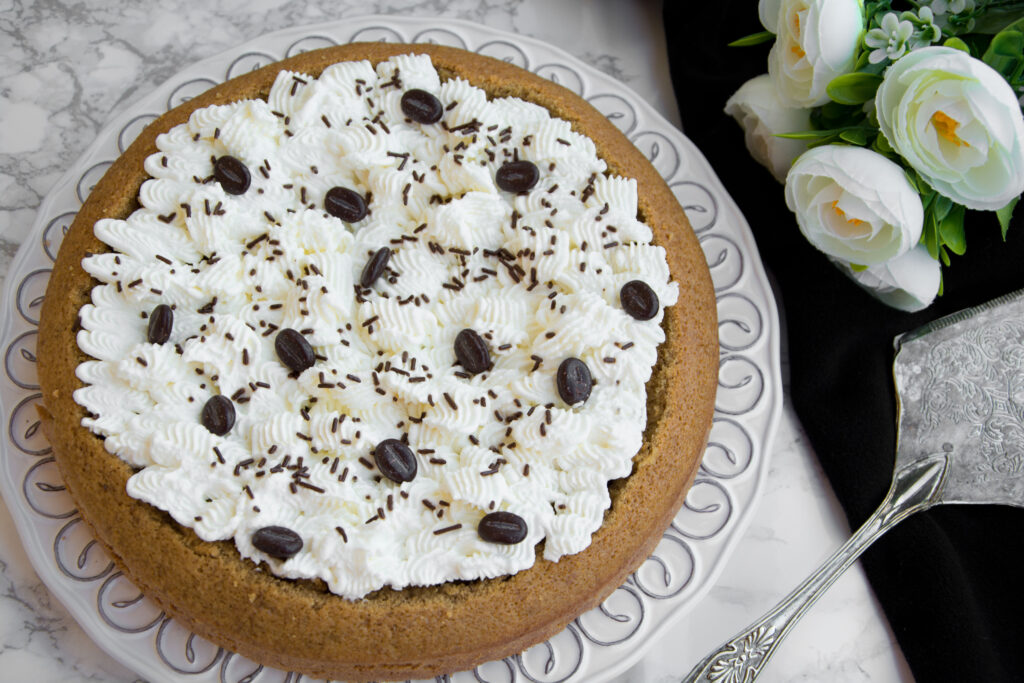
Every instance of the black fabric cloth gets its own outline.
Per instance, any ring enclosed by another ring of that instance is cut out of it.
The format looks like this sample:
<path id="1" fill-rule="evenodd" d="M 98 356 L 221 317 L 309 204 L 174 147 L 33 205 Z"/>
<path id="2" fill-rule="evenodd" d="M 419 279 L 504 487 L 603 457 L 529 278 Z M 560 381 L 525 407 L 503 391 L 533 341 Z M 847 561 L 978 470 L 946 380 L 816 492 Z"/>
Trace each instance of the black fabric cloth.
<path id="1" fill-rule="evenodd" d="M 766 72 L 769 44 L 743 48 L 726 47 L 731 40 L 760 30 L 755 2 L 731 0 L 698 3 L 665 0 L 663 14 L 671 71 L 685 133 L 700 147 L 749 222 L 765 265 L 775 282 L 789 347 L 792 403 L 853 529 L 859 527 L 882 501 L 891 481 L 896 435 L 896 405 L 891 376 L 894 336 L 938 317 L 1024 287 L 1024 205 L 1019 208 L 1005 244 L 993 213 L 967 213 L 967 253 L 945 270 L 945 294 L 928 310 L 911 315 L 888 308 L 859 289 L 805 241 L 785 204 L 783 187 L 748 155 L 739 125 L 722 112 L 726 100 L 747 79 Z M 894 528 L 861 556 L 867 573 L 917 681 L 1024 681 L 1024 509 L 1005 506 L 946 506 L 915 514 Z M 827 596 L 815 609 L 827 609 Z"/>

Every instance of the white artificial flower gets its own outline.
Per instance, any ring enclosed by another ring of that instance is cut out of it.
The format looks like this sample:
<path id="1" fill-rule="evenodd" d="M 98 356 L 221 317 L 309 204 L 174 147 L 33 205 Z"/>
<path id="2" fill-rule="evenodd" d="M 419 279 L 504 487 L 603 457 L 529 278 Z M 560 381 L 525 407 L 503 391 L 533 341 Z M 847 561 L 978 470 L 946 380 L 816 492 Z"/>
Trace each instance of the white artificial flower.
<path id="1" fill-rule="evenodd" d="M 759 0 L 758 7 L 759 17 L 761 22 L 765 29 L 773 33 L 777 33 L 777 27 L 779 8 L 782 0 Z"/>
<path id="2" fill-rule="evenodd" d="M 811 107 L 824 104 L 830 100 L 826 90 L 829 82 L 838 76 L 853 71 L 855 54 L 864 28 L 864 15 L 861 0 L 780 0 L 775 23 L 776 40 L 769 54 L 769 72 L 784 102 L 793 107 Z"/>
<path id="3" fill-rule="evenodd" d="M 933 46 L 913 51 L 888 67 L 876 95 L 875 104 L 879 126 L 889 143 L 911 167 L 939 193 L 971 209 L 986 210 L 999 209 L 1024 191 L 1024 116 L 1013 90 L 1000 74 L 981 61 L 953 48 Z"/>
<path id="4" fill-rule="evenodd" d="M 746 145 L 752 157 L 771 171 L 779 182 L 785 182 L 786 175 L 793 161 L 807 149 L 807 141 L 777 137 L 778 134 L 811 130 L 810 109 L 786 107 L 780 100 L 769 74 L 763 74 L 744 83 L 727 101 L 724 111 L 738 122 L 744 130 Z"/>
<path id="5" fill-rule="evenodd" d="M 931 44 L 942 40 L 942 32 L 940 27 L 936 24 L 934 15 L 932 11 L 929 7 L 924 6 L 918 9 L 917 13 L 918 23 L 917 29 L 910 41 L 909 49 L 912 50 L 927 46 Z"/>
<path id="6" fill-rule="evenodd" d="M 910 184 L 902 168 L 885 157 L 865 148 L 841 145 L 825 145 L 810 149 L 795 161 L 787 176 L 785 190 L 786 204 L 794 213 L 802 233 L 815 247 L 832 257 L 854 265 L 870 266 L 883 263 L 904 254 L 919 242 L 923 225 L 923 208 L 919 195 Z"/>
<path id="7" fill-rule="evenodd" d="M 915 312 L 927 308 L 937 296 L 941 281 L 940 266 L 939 262 L 931 257 L 925 245 L 919 245 L 904 254 L 893 259 L 866 269 L 855 269 L 844 263 L 836 261 L 836 265 L 857 284 L 884 303 L 894 308 L 909 312 Z"/>
<path id="8" fill-rule="evenodd" d="M 973 32 L 976 23 L 975 18 L 971 15 L 977 7 L 975 0 L 930 0 L 922 0 L 920 9 L 927 9 L 933 13 L 934 23 L 941 28 L 949 27 L 951 17 L 962 14 L 967 14 L 966 23 L 962 17 L 958 29 L 962 32 Z"/>
<path id="9" fill-rule="evenodd" d="M 869 63 L 876 64 L 888 59 L 895 61 L 904 55 L 907 51 L 914 32 L 914 25 L 909 21 L 905 20 L 901 21 L 895 12 L 889 12 L 883 16 L 880 27 L 869 30 L 865 37 L 865 44 L 873 49 L 869 56 Z"/>
<path id="10" fill-rule="evenodd" d="M 957 14 L 967 11 L 973 11 L 976 6 L 975 0 L 931 0 L 929 7 L 936 16 L 942 16 L 948 14 Z"/>

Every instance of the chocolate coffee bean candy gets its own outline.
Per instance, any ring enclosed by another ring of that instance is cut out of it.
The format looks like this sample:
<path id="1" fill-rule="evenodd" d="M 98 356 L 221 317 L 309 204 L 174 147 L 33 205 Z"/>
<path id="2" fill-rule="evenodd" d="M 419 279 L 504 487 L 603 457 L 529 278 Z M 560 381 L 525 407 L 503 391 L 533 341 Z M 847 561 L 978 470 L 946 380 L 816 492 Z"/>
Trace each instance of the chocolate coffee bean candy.
<path id="1" fill-rule="evenodd" d="M 206 429 L 215 435 L 222 436 L 228 433 L 232 428 L 235 422 L 235 410 L 232 402 L 228 397 L 221 395 L 215 395 L 208 400 L 201 411 L 201 422 Z"/>
<path id="2" fill-rule="evenodd" d="M 226 193 L 232 195 L 240 195 L 246 192 L 250 185 L 251 180 L 250 173 L 246 165 L 235 157 L 227 155 L 217 158 L 214 164 L 214 177 Z"/>
<path id="3" fill-rule="evenodd" d="M 364 288 L 370 287 L 381 275 L 386 267 L 391 255 L 391 249 L 387 247 L 382 247 L 373 254 L 364 266 L 360 278 L 360 285 Z"/>
<path id="4" fill-rule="evenodd" d="M 494 543 L 507 544 L 517 544 L 526 538 L 528 530 L 527 524 L 523 518 L 511 512 L 505 511 L 497 511 L 486 514 L 478 524 L 478 534 L 483 540 Z"/>
<path id="5" fill-rule="evenodd" d="M 625 283 L 620 290 L 620 302 L 624 311 L 637 320 L 645 321 L 653 318 L 659 312 L 659 300 L 652 288 L 644 282 L 639 280 L 635 280 Z"/>
<path id="6" fill-rule="evenodd" d="M 384 476 L 397 483 L 412 481 L 416 476 L 418 467 L 416 458 L 410 448 L 399 439 L 386 439 L 378 443 L 374 451 L 374 461 L 377 467 Z"/>
<path id="7" fill-rule="evenodd" d="M 324 201 L 324 208 L 330 214 L 350 223 L 356 222 L 364 218 L 368 213 L 366 201 L 362 195 L 351 189 L 338 186 L 332 188 L 326 193 Z"/>
<path id="8" fill-rule="evenodd" d="M 256 530 L 252 536 L 252 543 L 254 547 L 266 554 L 277 559 L 286 560 L 296 555 L 303 547 L 302 538 L 293 530 L 280 526 L 267 526 Z"/>
<path id="9" fill-rule="evenodd" d="M 581 359 L 571 357 L 566 359 L 560 364 L 556 374 L 557 387 L 559 395 L 567 404 L 572 405 L 586 400 L 590 396 L 592 385 L 592 377 L 588 367 Z"/>
<path id="10" fill-rule="evenodd" d="M 538 181 L 540 176 L 537 166 L 532 162 L 525 160 L 505 162 L 496 172 L 495 180 L 498 187 L 502 190 L 510 192 L 525 192 L 534 187 Z"/>
<path id="11" fill-rule="evenodd" d="M 432 124 L 438 122 L 443 114 L 443 107 L 440 101 L 432 93 L 419 89 L 410 89 L 403 94 L 401 100 L 401 109 L 408 118 L 415 122 L 423 124 Z"/>
<path id="12" fill-rule="evenodd" d="M 294 372 L 300 373 L 314 365 L 316 358 L 312 347 L 302 334 L 293 329 L 286 328 L 277 333 L 275 340 L 275 350 L 281 362 Z"/>
<path id="13" fill-rule="evenodd" d="M 160 304 L 153 309 L 149 316 L 147 331 L 147 339 L 149 343 L 160 344 L 167 342 L 171 334 L 173 326 L 173 312 L 170 306 L 165 304 Z"/>
<path id="14" fill-rule="evenodd" d="M 478 333 L 471 329 L 466 328 L 459 332 L 454 343 L 454 351 L 458 361 L 466 372 L 475 375 L 488 369 L 491 364 L 488 346 Z"/>

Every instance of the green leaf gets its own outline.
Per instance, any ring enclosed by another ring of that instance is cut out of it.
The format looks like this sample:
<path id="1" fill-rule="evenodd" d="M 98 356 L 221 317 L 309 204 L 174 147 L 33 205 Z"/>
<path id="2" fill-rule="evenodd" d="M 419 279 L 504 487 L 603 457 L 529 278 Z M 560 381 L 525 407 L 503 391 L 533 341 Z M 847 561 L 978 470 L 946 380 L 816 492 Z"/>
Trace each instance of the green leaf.
<path id="1" fill-rule="evenodd" d="M 861 272 L 867 270 L 870 266 L 850 263 L 849 266 L 852 272 Z"/>
<path id="2" fill-rule="evenodd" d="M 864 3 L 865 9 L 865 15 L 870 23 L 872 18 L 879 14 L 879 17 L 882 13 L 891 9 L 892 0 L 870 0 Z"/>
<path id="3" fill-rule="evenodd" d="M 854 145 L 865 146 L 868 141 L 868 131 L 862 128 L 853 128 L 855 129 L 845 130 L 838 135 L 841 139 Z"/>
<path id="4" fill-rule="evenodd" d="M 904 169 L 906 178 L 913 189 L 914 189 L 921 195 L 922 203 L 927 209 L 927 204 L 926 195 L 930 192 L 930 188 L 926 187 L 916 172 L 912 169 Z"/>
<path id="5" fill-rule="evenodd" d="M 905 176 L 908 181 L 913 188 L 920 194 L 922 190 L 918 184 L 918 177 L 916 172 L 912 169 L 904 169 Z M 878 138 L 884 138 L 884 136 L 880 133 Z"/>
<path id="6" fill-rule="evenodd" d="M 855 63 L 853 71 L 859 72 L 866 68 L 870 66 L 869 58 L 870 56 L 870 51 L 866 50 L 862 50 L 858 58 Z"/>
<path id="7" fill-rule="evenodd" d="M 981 35 L 975 33 L 961 34 L 955 36 L 966 45 L 969 55 L 977 59 L 981 59 L 981 55 L 985 52 L 991 40 L 991 36 Z M 950 29 L 944 35 L 952 32 Z M 950 47 L 957 47 L 956 44 Z"/>
<path id="8" fill-rule="evenodd" d="M 1005 30 L 994 36 L 985 54 L 991 54 L 1006 57 L 1019 57 L 1024 47 L 1024 33 L 1017 30 Z"/>
<path id="9" fill-rule="evenodd" d="M 880 131 L 873 143 L 873 149 L 881 154 L 886 155 L 894 154 L 895 150 L 891 146 L 883 134 Z"/>
<path id="10" fill-rule="evenodd" d="M 1024 17 L 1022 17 L 1001 28 L 1001 31 L 1017 31 L 1024 32 Z M 1024 3 L 1020 4 L 1024 5 Z"/>
<path id="11" fill-rule="evenodd" d="M 940 259 L 943 265 L 948 267 L 950 264 L 950 258 L 948 253 L 944 247 L 940 247 Z"/>
<path id="12" fill-rule="evenodd" d="M 931 208 L 937 222 L 941 223 L 947 216 L 953 207 L 953 202 L 950 198 L 943 195 L 937 195 L 934 203 Z"/>
<path id="13" fill-rule="evenodd" d="M 775 38 L 775 34 L 768 31 L 764 31 L 752 34 L 751 34 L 728 43 L 728 47 L 744 47 L 756 45 L 771 41 Z"/>
<path id="14" fill-rule="evenodd" d="M 861 105 L 846 105 L 830 100 L 823 105 L 813 109 L 811 118 L 813 127 L 821 129 L 838 129 L 860 125 L 867 117 Z"/>
<path id="15" fill-rule="evenodd" d="M 1010 78 L 1024 60 L 1024 33 L 1013 30 L 1008 31 L 1004 30 L 995 36 L 983 55 L 982 60 L 1006 78 Z"/>
<path id="16" fill-rule="evenodd" d="M 883 79 L 882 75 L 858 72 L 839 75 L 830 81 L 827 87 L 828 96 L 835 102 L 847 105 L 859 105 L 871 99 L 875 94 Z"/>
<path id="17" fill-rule="evenodd" d="M 965 208 L 961 205 L 956 205 L 944 218 L 940 219 L 939 228 L 939 234 L 944 245 L 950 249 L 954 254 L 963 255 L 966 250 L 966 243 L 964 225 Z"/>
<path id="18" fill-rule="evenodd" d="M 838 133 L 840 131 L 834 130 L 816 130 L 812 131 L 803 131 L 799 132 L 775 134 L 774 137 L 799 140 L 816 140 L 822 138 L 829 137 Z"/>
<path id="19" fill-rule="evenodd" d="M 931 212 L 926 212 L 922 236 L 922 240 L 932 258 L 938 260 L 939 258 L 939 244 L 938 227 Z"/>
<path id="20" fill-rule="evenodd" d="M 976 17 L 976 24 L 972 30 L 974 33 L 985 34 L 995 34 L 1005 29 L 1024 30 L 1024 24 L 1020 21 L 1024 7 L 1024 2 L 1004 2 L 998 3 L 1002 6 L 990 6 L 998 4 L 991 1 L 985 11 Z"/>
<path id="21" fill-rule="evenodd" d="M 933 190 L 926 188 L 921 194 L 921 199 L 924 211 L 928 217 L 935 217 L 931 210 L 933 202 L 939 195 Z"/>
<path id="22" fill-rule="evenodd" d="M 1010 226 L 1010 222 L 1014 208 L 1020 199 L 1020 197 L 1016 197 L 1007 204 L 995 212 L 1000 224 L 1001 228 L 1002 237 L 1005 242 L 1007 235 Z"/>
<path id="23" fill-rule="evenodd" d="M 926 208 L 935 193 L 931 187 L 917 172 L 912 169 L 904 169 L 906 177 L 910 183 L 922 196 L 922 202 Z"/>
<path id="24" fill-rule="evenodd" d="M 951 37 L 943 43 L 944 46 L 960 50 L 969 54 L 970 54 L 970 49 L 968 45 L 961 39 L 957 37 Z"/>

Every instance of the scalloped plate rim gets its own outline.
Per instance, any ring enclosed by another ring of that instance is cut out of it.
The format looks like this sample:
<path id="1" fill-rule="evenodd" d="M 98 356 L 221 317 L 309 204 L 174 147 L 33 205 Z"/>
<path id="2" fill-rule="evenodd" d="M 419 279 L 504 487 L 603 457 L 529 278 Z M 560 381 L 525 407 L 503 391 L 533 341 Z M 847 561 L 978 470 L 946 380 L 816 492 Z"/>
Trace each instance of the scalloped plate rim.
<path id="1" fill-rule="evenodd" d="M 726 525 L 730 529 L 698 586 L 688 593 L 688 597 L 647 630 L 642 641 L 631 644 L 625 656 L 599 671 L 587 671 L 588 647 L 606 647 L 589 640 L 581 656 L 580 669 L 571 675 L 570 681 L 585 673 L 590 681 L 606 681 L 635 665 L 668 628 L 677 625 L 684 615 L 710 590 L 749 523 L 764 488 L 772 446 L 782 410 L 778 310 L 748 224 L 702 153 L 689 139 L 627 85 L 602 72 L 559 47 L 539 39 L 456 18 L 364 14 L 269 32 L 182 67 L 174 75 L 125 105 L 102 125 L 96 136 L 47 193 L 37 210 L 28 236 L 11 261 L 2 289 L 3 302 L 13 301 L 16 295 L 14 278 L 39 246 L 34 240 L 41 235 L 63 194 L 82 177 L 82 172 L 107 159 L 97 157 L 102 149 L 112 143 L 116 150 L 119 129 L 140 115 L 152 113 L 151 104 L 161 113 L 166 110 L 159 102 L 185 83 L 204 77 L 215 68 L 217 82 L 224 82 L 225 69 L 238 58 L 258 48 L 263 41 L 282 41 L 295 37 L 290 45 L 305 37 L 345 30 L 351 35 L 377 24 L 394 24 L 397 29 L 420 34 L 429 30 L 448 29 L 473 49 L 504 38 L 553 54 L 554 61 L 544 61 L 528 67 L 569 64 L 604 88 L 588 88 L 584 80 L 583 97 L 590 90 L 621 95 L 655 124 L 654 132 L 669 131 L 673 142 L 682 142 L 687 153 L 679 158 L 696 160 L 703 173 L 699 180 L 710 182 L 713 197 L 720 199 L 719 216 L 727 212 L 736 226 L 756 284 L 760 285 L 765 310 L 764 330 L 768 345 L 764 394 L 770 404 L 760 446 L 749 500 Z M 7 506 L 33 569 L 95 643 L 111 657 L 136 673 L 153 668 L 152 653 L 137 656 L 134 648 L 119 648 L 98 618 L 93 602 L 76 597 L 47 562 L 48 544 L 43 541 L 29 517 Z M 7 499 L 16 499 L 20 484 L 13 481 L 7 467 L 0 467 L 0 485 Z M 14 315 L 0 315 L 0 339 L 5 347 L 13 341 Z M 9 447 L 6 436 L 0 442 L 0 455 L 6 459 Z M 11 416 L 3 396 L 0 392 L 0 415 Z M 467 40 L 464 32 L 475 33 L 480 40 Z M 149 629 L 137 635 L 152 640 Z M 637 133 L 639 118 L 631 133 Z M 78 206 L 66 210 L 77 212 Z"/>

